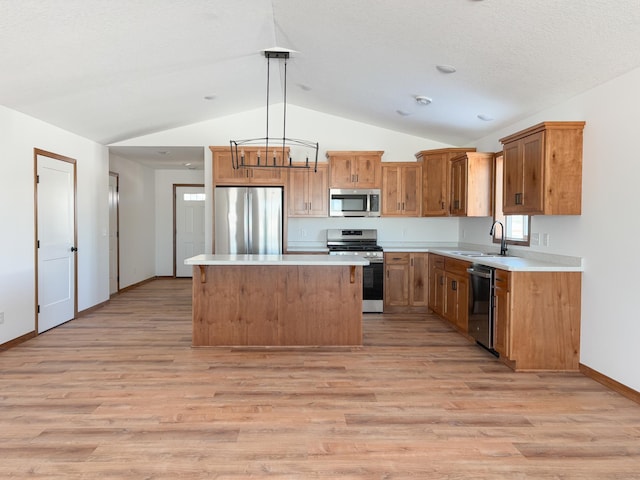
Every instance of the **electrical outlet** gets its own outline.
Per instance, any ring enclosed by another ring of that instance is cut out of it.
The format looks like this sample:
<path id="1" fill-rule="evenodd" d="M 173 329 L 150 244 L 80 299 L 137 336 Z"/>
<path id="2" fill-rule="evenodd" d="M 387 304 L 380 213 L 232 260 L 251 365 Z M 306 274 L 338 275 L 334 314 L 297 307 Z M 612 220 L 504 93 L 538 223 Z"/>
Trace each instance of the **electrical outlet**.
<path id="1" fill-rule="evenodd" d="M 549 246 L 550 242 L 550 237 L 548 233 L 543 233 L 543 238 L 542 236 L 543 241 L 543 245 L 545 246 Z"/>
<path id="2" fill-rule="evenodd" d="M 3 324 L 4 324 L 4 312 L 0 312 L 0 325 Z"/>
<path id="3" fill-rule="evenodd" d="M 530 242 L 532 246 L 538 246 L 540 243 L 540 237 L 539 233 L 535 232 L 537 233 L 532 233 L 531 238 L 531 242 Z"/>

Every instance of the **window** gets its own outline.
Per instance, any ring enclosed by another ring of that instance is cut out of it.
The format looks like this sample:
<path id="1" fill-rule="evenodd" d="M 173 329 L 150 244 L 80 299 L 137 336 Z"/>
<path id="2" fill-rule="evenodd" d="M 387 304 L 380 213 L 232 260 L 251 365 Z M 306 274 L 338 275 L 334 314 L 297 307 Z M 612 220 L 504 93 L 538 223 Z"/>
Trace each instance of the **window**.
<path id="1" fill-rule="evenodd" d="M 184 193 L 183 196 L 183 200 L 186 201 L 205 201 L 205 194 L 203 193 Z"/>
<path id="2" fill-rule="evenodd" d="M 494 221 L 498 221 L 502 222 L 505 228 L 506 236 L 506 243 L 517 245 L 529 245 L 530 216 L 526 215 L 504 215 L 502 211 L 503 195 L 503 173 L 504 169 L 502 151 L 496 154 L 494 162 L 494 196 L 493 201 L 494 209 Z M 503 232 L 497 227 L 494 231 L 493 243 L 500 243 Z"/>

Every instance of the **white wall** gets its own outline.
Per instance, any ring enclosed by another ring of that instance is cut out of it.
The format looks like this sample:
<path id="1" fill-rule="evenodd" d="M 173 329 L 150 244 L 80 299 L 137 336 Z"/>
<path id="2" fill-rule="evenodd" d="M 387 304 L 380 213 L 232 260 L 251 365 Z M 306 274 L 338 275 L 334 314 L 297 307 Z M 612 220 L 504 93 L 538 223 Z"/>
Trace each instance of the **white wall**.
<path id="1" fill-rule="evenodd" d="M 0 324 L 0 345 L 35 330 L 34 179 L 34 147 L 76 159 L 77 182 L 78 278 L 78 309 L 81 311 L 109 299 L 108 270 L 108 160 L 106 147 L 15 111 L 0 106 L 0 206 L 0 223 L 2 230 L 0 237 L 0 312 L 4 312 L 4 323 Z"/>
<path id="2" fill-rule="evenodd" d="M 320 145 L 319 161 L 326 161 L 325 153 L 329 150 L 384 150 L 383 161 L 415 161 L 415 153 L 421 150 L 443 148 L 447 145 L 310 110 L 288 105 L 288 119 L 287 136 L 317 141 Z M 230 139 L 251 138 L 264 136 L 265 109 L 259 109 L 132 139 L 115 145 L 142 146 L 193 146 L 228 145 Z M 393 232 L 404 232 L 405 241 L 425 242 L 430 241 L 457 241 L 458 223 L 457 219 L 433 219 L 424 223 L 406 219 L 407 227 L 403 229 L 392 228 Z M 338 228 L 343 225 L 336 219 L 306 220 L 290 219 L 288 241 L 294 245 L 309 243 L 313 245 L 324 242 L 322 235 L 326 228 Z M 211 151 L 205 147 L 205 165 L 204 178 L 206 195 L 211 198 L 212 190 Z M 206 222 L 206 245 L 210 252 L 212 242 L 212 217 L 211 205 L 208 201 L 205 208 Z M 376 228 L 380 221 L 396 225 L 403 220 L 383 219 L 357 223 L 364 228 Z M 271 106 L 272 118 L 277 118 L 277 106 Z M 391 234 L 389 241 L 398 240 L 397 235 Z M 162 239 L 158 238 L 158 245 L 167 243 Z M 269 132 L 276 136 L 280 132 Z"/>
<path id="3" fill-rule="evenodd" d="M 640 171 L 640 160 L 637 147 L 638 123 L 637 117 L 640 110 L 640 68 L 482 139 L 477 144 L 478 150 L 494 151 L 502 149 L 498 139 L 542 121 L 586 120 L 584 135 L 583 176 L 583 207 L 581 216 L 538 216 L 532 218 L 532 232 L 550 233 L 549 247 L 531 247 L 531 250 L 583 257 L 585 266 L 582 295 L 581 353 L 580 362 L 640 392 L 640 350 L 637 344 L 640 334 L 640 325 L 636 287 L 639 283 L 640 259 L 637 242 L 640 237 L 640 223 L 637 212 Z M 460 227 L 467 235 L 466 241 L 489 244 L 488 230 L 491 220 L 481 221 L 463 220 Z"/>
<path id="4" fill-rule="evenodd" d="M 109 158 L 110 170 L 119 174 L 119 199 L 120 285 L 121 289 L 156 276 L 155 254 L 156 250 L 155 221 L 155 174 L 153 170 L 133 161 L 111 154 Z"/>
<path id="5" fill-rule="evenodd" d="M 173 276 L 173 265 L 173 184 L 204 184 L 204 170 L 155 170 L 155 229 L 156 251 L 155 271 L 157 276 Z"/>

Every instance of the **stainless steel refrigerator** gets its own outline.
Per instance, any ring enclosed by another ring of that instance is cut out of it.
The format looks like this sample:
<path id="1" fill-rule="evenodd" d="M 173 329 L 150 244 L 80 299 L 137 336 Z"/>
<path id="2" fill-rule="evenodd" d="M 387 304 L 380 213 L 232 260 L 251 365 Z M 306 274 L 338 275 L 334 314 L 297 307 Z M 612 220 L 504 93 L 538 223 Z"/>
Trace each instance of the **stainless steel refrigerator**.
<path id="1" fill-rule="evenodd" d="M 215 187 L 215 254 L 281 254 L 283 242 L 283 189 L 279 187 Z"/>

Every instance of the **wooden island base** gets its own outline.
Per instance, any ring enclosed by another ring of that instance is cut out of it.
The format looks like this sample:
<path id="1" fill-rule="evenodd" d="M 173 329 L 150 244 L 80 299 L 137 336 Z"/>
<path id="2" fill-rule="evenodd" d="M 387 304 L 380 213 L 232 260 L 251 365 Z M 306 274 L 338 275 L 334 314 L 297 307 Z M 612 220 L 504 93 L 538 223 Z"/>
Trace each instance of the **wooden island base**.
<path id="1" fill-rule="evenodd" d="M 287 265 L 195 265 L 193 279 L 193 346 L 347 346 L 362 345 L 362 266 Z"/>

